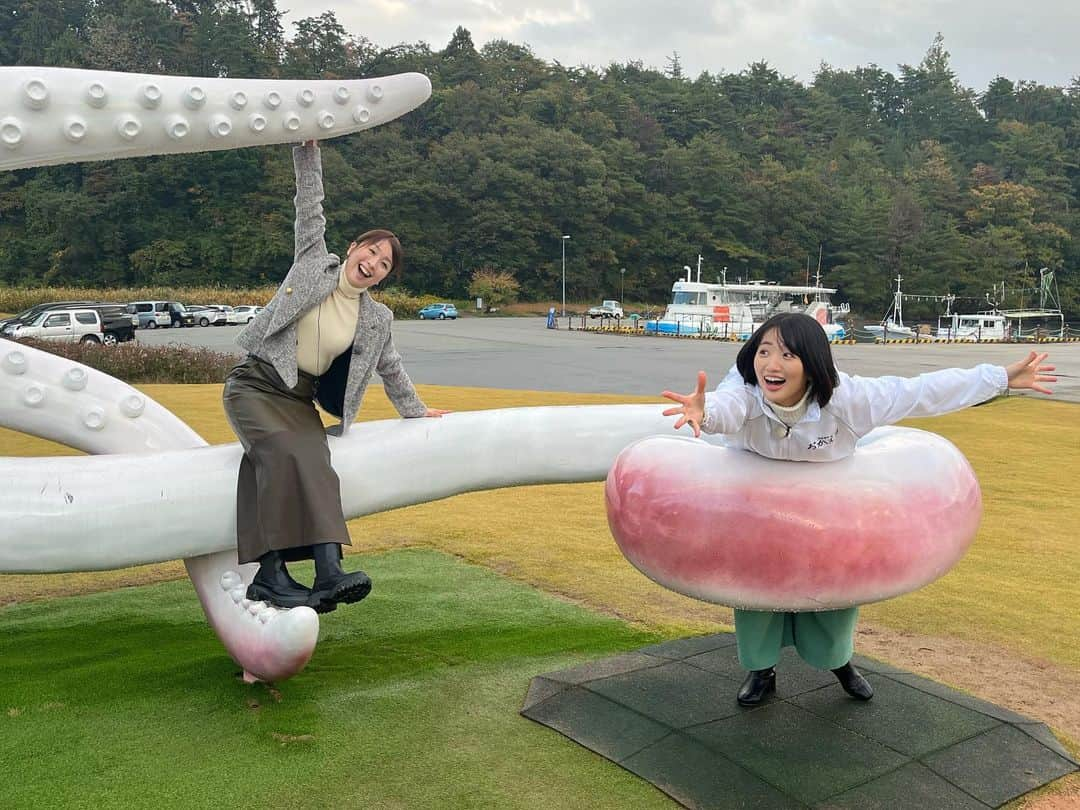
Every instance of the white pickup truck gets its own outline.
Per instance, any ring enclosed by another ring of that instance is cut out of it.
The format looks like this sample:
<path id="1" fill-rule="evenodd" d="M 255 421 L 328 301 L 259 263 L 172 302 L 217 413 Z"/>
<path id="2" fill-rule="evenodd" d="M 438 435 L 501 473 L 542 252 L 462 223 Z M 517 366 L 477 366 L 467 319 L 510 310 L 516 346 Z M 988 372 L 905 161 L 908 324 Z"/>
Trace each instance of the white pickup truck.
<path id="1" fill-rule="evenodd" d="M 587 312 L 588 318 L 615 318 L 620 319 L 624 317 L 623 309 L 618 301 L 614 300 L 604 300 L 600 306 L 591 307 Z"/>
<path id="2" fill-rule="evenodd" d="M 34 339 L 63 342 L 103 343 L 103 331 L 101 317 L 97 310 L 89 309 L 58 309 L 41 312 L 32 322 L 16 326 L 9 336 L 16 340 L 30 338 Z"/>

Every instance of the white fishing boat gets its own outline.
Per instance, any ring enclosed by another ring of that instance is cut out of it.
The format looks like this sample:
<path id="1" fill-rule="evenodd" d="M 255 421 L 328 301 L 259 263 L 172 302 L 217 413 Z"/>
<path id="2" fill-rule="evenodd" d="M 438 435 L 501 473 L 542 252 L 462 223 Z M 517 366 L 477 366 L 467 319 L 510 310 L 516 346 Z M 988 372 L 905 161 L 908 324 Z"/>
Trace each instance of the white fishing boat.
<path id="1" fill-rule="evenodd" d="M 887 318 L 878 324 L 869 324 L 864 326 L 863 330 L 869 333 L 877 339 L 888 339 L 886 340 L 898 339 L 919 338 L 920 336 L 915 329 L 904 325 L 902 320 L 895 320 L 891 318 Z"/>
<path id="2" fill-rule="evenodd" d="M 715 283 L 703 283 L 700 279 L 701 256 L 699 257 L 697 281 L 691 280 L 691 267 L 685 266 L 686 276 L 673 283 L 671 299 L 662 318 L 645 321 L 645 331 L 664 334 L 701 335 L 745 340 L 766 319 L 779 312 L 802 312 L 816 318 L 830 340 L 845 338 L 846 328 L 835 319 L 850 312 L 848 304 L 832 304 L 830 297 L 838 290 L 820 286 L 820 276 L 815 286 L 783 285 L 763 281 L 729 284 L 724 276 Z"/>
<path id="3" fill-rule="evenodd" d="M 935 340 L 983 342 L 995 342 L 1010 339 L 1010 329 L 1007 318 L 1002 314 L 995 312 L 981 312 L 972 314 L 947 313 L 939 316 L 937 328 L 933 336 Z"/>
<path id="4" fill-rule="evenodd" d="M 984 296 L 992 308 L 971 314 L 953 313 L 951 309 L 956 297 L 950 294 L 945 296 L 946 312 L 939 317 L 937 330 L 934 335 L 935 340 L 958 340 L 976 342 L 996 342 L 1010 340 L 1038 340 L 1064 337 L 1064 317 L 1058 305 L 1058 297 L 1054 271 L 1044 267 L 1039 270 L 1039 305 L 1012 309 L 999 308 L 1006 298 L 1005 284 Z"/>
<path id="5" fill-rule="evenodd" d="M 1016 309 L 1003 309 L 995 310 L 1008 320 L 1012 338 L 1022 341 L 1052 339 L 1063 339 L 1066 335 L 1066 325 L 1060 303 L 1054 271 L 1047 267 L 1039 269 L 1038 295 L 1039 294 L 1038 306 L 1022 306 Z M 1003 288 L 999 299 L 1004 300 L 1005 292 Z"/>
<path id="6" fill-rule="evenodd" d="M 879 324 L 869 324 L 864 326 L 863 330 L 871 335 L 877 340 L 906 339 L 921 337 L 914 328 L 904 325 L 902 311 L 903 296 L 900 285 L 902 277 L 898 275 L 896 279 L 897 285 L 892 306 Z"/>

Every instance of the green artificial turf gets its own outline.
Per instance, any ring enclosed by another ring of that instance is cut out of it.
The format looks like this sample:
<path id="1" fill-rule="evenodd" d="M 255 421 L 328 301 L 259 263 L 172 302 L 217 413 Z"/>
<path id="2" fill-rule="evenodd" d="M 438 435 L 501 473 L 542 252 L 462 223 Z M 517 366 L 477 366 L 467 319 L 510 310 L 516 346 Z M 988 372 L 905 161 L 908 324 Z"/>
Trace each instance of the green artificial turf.
<path id="1" fill-rule="evenodd" d="M 411 550 L 346 558 L 346 568 L 364 567 L 376 583 L 369 599 L 321 617 L 321 640 L 305 672 L 279 685 L 246 685 L 207 625 L 189 583 L 173 582 L 13 606 L 0 610 L 0 804 L 3 808 L 108 807 L 258 808 L 669 807 L 671 801 L 642 780 L 517 714 L 532 675 L 651 643 L 659 638 L 437 552 Z"/>

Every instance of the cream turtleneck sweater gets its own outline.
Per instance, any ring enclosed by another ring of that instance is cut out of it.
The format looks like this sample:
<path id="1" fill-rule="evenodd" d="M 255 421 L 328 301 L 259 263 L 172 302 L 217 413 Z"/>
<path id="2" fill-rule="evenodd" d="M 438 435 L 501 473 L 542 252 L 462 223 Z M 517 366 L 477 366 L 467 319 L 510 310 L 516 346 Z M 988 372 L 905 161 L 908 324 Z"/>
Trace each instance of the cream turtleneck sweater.
<path id="1" fill-rule="evenodd" d="M 784 425 L 773 424 L 774 433 L 778 436 L 784 436 L 790 434 L 790 429 L 802 419 L 808 409 L 811 390 L 809 386 L 800 401 L 791 406 L 784 406 L 765 400 L 768 406 Z"/>
<path id="2" fill-rule="evenodd" d="M 354 340 L 359 316 L 360 298 L 366 289 L 352 286 L 347 279 L 342 265 L 340 269 L 338 286 L 326 299 L 303 315 L 297 323 L 297 365 L 300 370 L 317 376 L 326 372 L 335 358 L 351 346 Z"/>

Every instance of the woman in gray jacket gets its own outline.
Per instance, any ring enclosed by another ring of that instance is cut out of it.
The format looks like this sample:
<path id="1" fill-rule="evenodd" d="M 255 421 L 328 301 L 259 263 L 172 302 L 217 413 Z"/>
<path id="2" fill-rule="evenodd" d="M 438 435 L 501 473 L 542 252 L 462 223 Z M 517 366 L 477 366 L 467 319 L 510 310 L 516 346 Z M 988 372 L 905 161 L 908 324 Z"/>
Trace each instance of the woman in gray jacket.
<path id="1" fill-rule="evenodd" d="M 402 251 L 397 236 L 386 230 L 367 231 L 350 243 L 344 261 L 326 248 L 321 157 L 317 144 L 312 140 L 292 150 L 296 180 L 294 263 L 274 297 L 238 337 L 238 343 L 250 354 L 228 374 L 223 394 L 225 412 L 244 449 L 237 485 L 237 530 L 239 563 L 259 561 L 260 567 L 248 589 L 247 598 L 284 607 L 307 605 L 322 613 L 366 597 L 372 584 L 364 572 L 345 573 L 340 565 L 341 545 L 350 543 L 341 505 L 339 480 L 331 465 L 326 435 L 315 404 L 343 421 L 330 431 L 343 435 L 354 419 L 374 370 L 380 375 L 389 398 L 403 417 L 437 417 L 447 412 L 426 407 L 418 397 L 391 339 L 392 311 L 372 299 L 368 291 L 392 273 L 401 273 Z M 300 559 L 314 559 L 316 576 L 310 589 L 291 578 L 285 563 Z"/>

